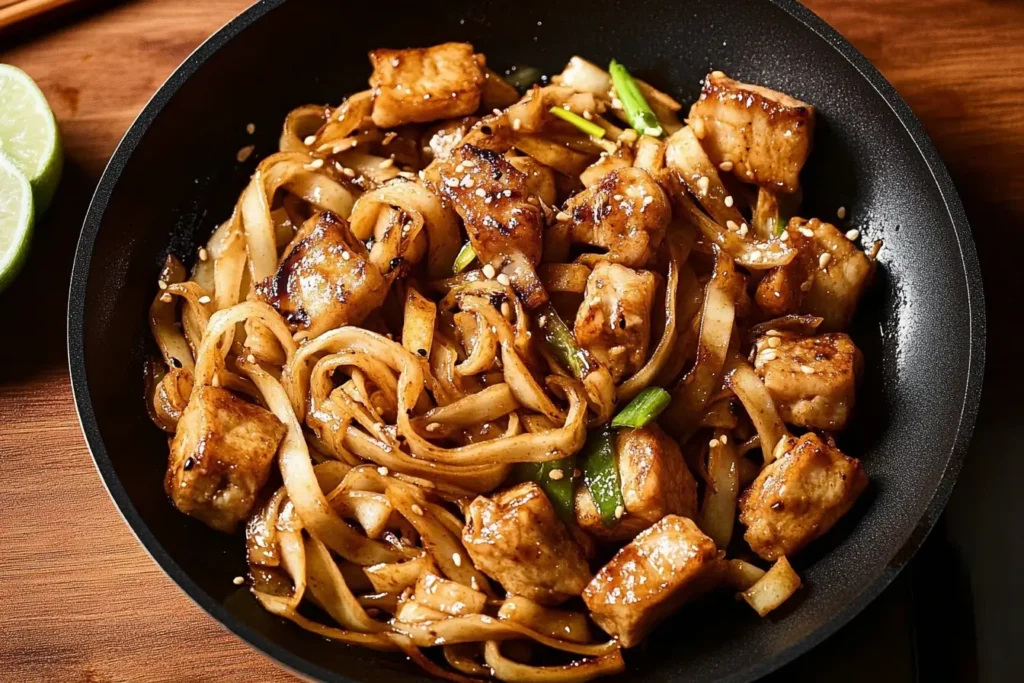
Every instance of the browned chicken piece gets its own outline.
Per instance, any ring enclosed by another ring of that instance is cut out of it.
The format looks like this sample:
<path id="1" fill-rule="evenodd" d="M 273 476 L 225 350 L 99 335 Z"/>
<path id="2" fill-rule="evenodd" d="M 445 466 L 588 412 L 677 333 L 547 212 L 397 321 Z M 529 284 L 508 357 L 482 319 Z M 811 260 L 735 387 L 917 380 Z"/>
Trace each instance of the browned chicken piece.
<path id="1" fill-rule="evenodd" d="M 631 167 L 612 171 L 596 184 L 587 188 L 569 200 L 565 209 L 571 222 L 571 239 L 575 242 L 605 248 L 608 253 L 602 256 L 588 255 L 632 267 L 643 267 L 650 261 L 663 239 L 672 215 L 668 197 L 652 176 L 642 169 Z"/>
<path id="2" fill-rule="evenodd" d="M 596 265 L 588 278 L 583 301 L 577 312 L 574 331 L 578 344 L 589 351 L 608 369 L 616 383 L 633 374 L 643 366 L 646 361 L 650 335 L 650 314 L 657 282 L 655 274 L 648 271 L 638 271 L 602 260 Z"/>
<path id="3" fill-rule="evenodd" d="M 794 335 L 776 333 L 772 336 L 763 336 L 756 341 L 755 370 L 764 382 L 783 420 L 790 424 L 813 429 L 836 431 L 844 429 L 854 407 L 856 383 L 863 363 L 862 354 L 847 334 L 833 333 L 800 339 Z"/>
<path id="4" fill-rule="evenodd" d="M 254 505 L 256 495 L 267 481 L 272 461 L 287 428 L 268 410 L 240 399 L 227 390 L 205 385 L 193 395 L 180 420 L 170 447 L 168 467 L 164 482 L 165 490 L 179 510 L 199 519 L 214 529 L 230 533 L 248 516 Z"/>
<path id="5" fill-rule="evenodd" d="M 871 280 L 874 270 L 874 262 L 838 229 L 834 226 L 816 219 L 792 219 L 788 230 L 811 238 L 811 258 L 815 268 L 809 285 L 802 285 L 806 290 L 799 311 L 824 318 L 821 328 L 826 331 L 838 331 L 847 329 L 862 294 Z"/>
<path id="6" fill-rule="evenodd" d="M 580 594 L 592 577 L 582 550 L 573 540 L 543 491 L 536 483 L 528 482 L 489 497 L 477 497 L 469 507 L 462 540 L 476 568 L 497 581 L 511 594 L 520 595 L 543 605 L 555 605 Z"/>
<path id="7" fill-rule="evenodd" d="M 623 647 L 628 648 L 639 644 L 658 623 L 686 602 L 710 589 L 719 579 L 721 562 L 714 542 L 700 531 L 694 522 L 684 517 L 669 515 L 641 533 L 614 556 L 612 560 L 599 571 L 583 593 L 583 599 L 596 623 L 609 634 L 618 638 Z"/>
<path id="8" fill-rule="evenodd" d="M 528 156 L 508 156 L 508 161 L 518 170 L 525 174 L 529 191 L 541 199 L 549 208 L 555 204 L 557 191 L 555 173 L 551 168 Z"/>
<path id="9" fill-rule="evenodd" d="M 586 168 L 580 176 L 580 180 L 586 188 L 596 184 L 613 171 L 634 166 L 635 156 L 632 146 L 623 145 L 616 148 L 612 154 L 602 153 L 597 161 Z"/>
<path id="10" fill-rule="evenodd" d="M 793 193 L 799 188 L 799 174 L 810 153 L 815 123 L 814 107 L 789 96 L 760 86 L 742 83 L 714 71 L 705 80 L 701 96 L 690 110 L 689 123 L 702 141 L 702 145 L 716 165 L 731 163 L 736 176 L 742 180 Z"/>
<path id="11" fill-rule="evenodd" d="M 767 561 L 774 561 L 783 555 L 791 556 L 828 531 L 848 511 L 867 485 L 868 479 L 857 459 L 849 457 L 813 433 L 808 433 L 797 439 L 790 437 L 789 450 L 763 469 L 751 485 L 742 495 L 739 502 L 739 521 L 747 527 L 744 537 L 754 552 Z"/>
<path id="12" fill-rule="evenodd" d="M 586 485 L 580 485 L 576 492 L 576 516 L 579 526 L 596 538 L 605 541 L 622 541 L 632 539 L 638 533 L 670 514 L 693 518 L 697 511 L 697 485 L 684 460 L 677 443 L 654 424 L 640 429 L 620 429 L 616 438 L 617 463 L 624 503 L 624 514 L 613 527 L 605 526 Z"/>
<path id="13" fill-rule="evenodd" d="M 469 144 L 462 144 L 437 166 L 440 180 L 440 190 L 452 203 L 463 220 L 470 241 L 479 259 L 507 277 L 528 308 L 534 308 L 546 302 L 547 296 L 534 269 L 541 259 L 544 219 L 539 200 L 530 190 L 529 178 L 498 153 Z"/>
<path id="14" fill-rule="evenodd" d="M 465 43 L 444 43 L 433 47 L 398 50 L 380 48 L 369 53 L 374 70 L 369 81 L 374 94 L 372 117 L 374 123 L 380 128 L 390 128 L 409 123 L 419 123 L 470 115 L 479 107 L 484 80 L 483 56 L 474 54 L 472 45 Z"/>
<path id="15" fill-rule="evenodd" d="M 310 218 L 314 226 L 307 236 L 299 241 L 279 265 L 276 274 L 257 285 L 257 295 L 280 312 L 287 322 L 314 337 L 328 330 L 347 325 L 356 325 L 381 304 L 387 293 L 388 281 L 369 260 L 369 255 L 363 243 L 352 235 L 345 220 L 329 211 Z"/>

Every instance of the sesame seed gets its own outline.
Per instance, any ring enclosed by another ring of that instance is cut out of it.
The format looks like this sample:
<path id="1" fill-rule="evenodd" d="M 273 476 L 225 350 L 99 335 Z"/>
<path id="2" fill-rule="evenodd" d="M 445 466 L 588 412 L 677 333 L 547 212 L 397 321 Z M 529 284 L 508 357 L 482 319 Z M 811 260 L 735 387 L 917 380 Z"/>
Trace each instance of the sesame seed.
<path id="1" fill-rule="evenodd" d="M 475 192 L 476 195 L 482 198 L 486 196 L 486 191 L 482 188 L 478 188 Z"/>
<path id="2" fill-rule="evenodd" d="M 314 144 L 316 139 L 315 135 L 310 135 L 306 137 L 305 137 L 303 141 L 303 142 L 306 146 L 310 146 Z"/>
<path id="3" fill-rule="evenodd" d="M 416 514 L 422 516 L 424 513 L 422 507 L 417 504 L 413 503 L 411 507 L 412 511 Z"/>
<path id="4" fill-rule="evenodd" d="M 746 236 L 748 232 L 748 228 L 746 224 L 744 222 L 743 226 L 742 224 L 738 233 L 741 236 Z"/>
<path id="5" fill-rule="evenodd" d="M 207 295 L 204 295 L 198 298 L 198 302 L 201 304 L 207 304 L 211 302 L 211 297 Z"/>
<path id="6" fill-rule="evenodd" d="M 735 222 L 731 220 L 727 220 L 726 222 L 726 226 L 728 230 L 733 231 L 738 231 L 739 227 L 738 226 Z"/>
<path id="7" fill-rule="evenodd" d="M 728 172 L 733 170 L 734 166 L 733 162 L 728 160 L 722 161 L 719 165 L 719 169 L 723 171 Z"/>
<path id="8" fill-rule="evenodd" d="M 397 137 L 397 133 L 392 131 L 387 133 L 384 137 L 382 141 L 382 146 L 387 146 Z"/>
<path id="9" fill-rule="evenodd" d="M 356 173 L 353 169 L 347 167 L 343 167 L 341 171 L 344 176 L 351 178 L 355 177 Z"/>
<path id="10" fill-rule="evenodd" d="M 711 77 L 718 78 L 724 78 L 725 76 L 724 72 L 723 72 L 719 70 L 716 70 L 711 73 Z"/>
<path id="11" fill-rule="evenodd" d="M 860 231 L 856 229 L 851 229 L 845 233 L 846 238 L 851 241 L 856 241 L 860 235 Z"/>
<path id="12" fill-rule="evenodd" d="M 549 472 L 549 477 L 553 480 L 557 481 L 562 479 L 564 475 L 563 471 L 560 469 L 554 469 Z"/>
<path id="13" fill-rule="evenodd" d="M 233 584 L 236 585 L 243 585 L 245 581 L 244 577 L 240 576 L 236 576 L 233 580 Z"/>
<path id="14" fill-rule="evenodd" d="M 799 233 L 804 236 L 810 238 L 814 237 L 814 232 L 809 229 L 805 227 L 801 227 L 797 229 Z"/>
<path id="15" fill-rule="evenodd" d="M 162 295 L 161 294 L 160 300 L 161 302 L 166 303 L 170 303 L 173 299 L 173 298 L 170 293 L 166 293 Z"/>
<path id="16" fill-rule="evenodd" d="M 775 349 L 779 348 L 782 342 L 779 337 L 770 337 L 767 342 L 769 347 Z"/>
<path id="17" fill-rule="evenodd" d="M 706 195 L 708 193 L 710 181 L 709 178 L 705 176 L 702 176 L 698 179 L 697 184 L 702 195 Z"/>
<path id="18" fill-rule="evenodd" d="M 350 252 L 346 251 L 342 251 L 342 259 L 346 261 L 350 260 L 351 256 Z"/>
<path id="19" fill-rule="evenodd" d="M 620 201 L 623 199 L 623 195 L 619 194 L 616 194 L 612 196 L 615 201 Z"/>
<path id="20" fill-rule="evenodd" d="M 509 318 L 511 315 L 511 309 L 508 302 L 502 302 L 501 308 L 501 312 L 504 317 Z"/>
<path id="21" fill-rule="evenodd" d="M 200 248 L 198 254 L 201 261 L 207 261 L 208 259 L 208 252 L 206 248 Z"/>
<path id="22" fill-rule="evenodd" d="M 781 234 L 780 236 L 780 240 L 784 242 L 788 241 L 790 236 L 788 230 L 784 230 Z"/>
<path id="23" fill-rule="evenodd" d="M 760 354 L 760 359 L 764 362 L 768 362 L 776 359 L 777 355 L 775 351 L 771 349 L 767 349 Z"/>
<path id="24" fill-rule="evenodd" d="M 413 173 L 408 171 L 400 171 L 398 174 L 400 177 L 411 180 L 415 180 L 417 176 Z"/>
<path id="25" fill-rule="evenodd" d="M 254 355 L 252 354 L 248 354 L 245 360 L 249 363 L 255 363 L 256 359 Z"/>
<path id="26" fill-rule="evenodd" d="M 839 219 L 845 219 L 847 212 L 845 207 L 841 206 L 842 207 L 839 207 L 837 211 L 837 215 Z"/>
<path id="27" fill-rule="evenodd" d="M 496 108 L 495 107 L 492 111 L 492 113 L 496 116 L 500 116 L 502 113 L 500 109 Z"/>
<path id="28" fill-rule="evenodd" d="M 570 220 L 570 215 L 565 212 L 561 211 L 557 213 L 556 218 L 557 221 L 562 222 Z"/>
<path id="29" fill-rule="evenodd" d="M 721 445 L 719 440 L 716 438 L 712 438 L 709 442 L 709 447 L 713 448 L 717 448 Z"/>
<path id="30" fill-rule="evenodd" d="M 442 426 L 441 424 L 434 422 L 426 424 L 426 431 L 431 432 L 435 432 L 440 430 Z"/>
<path id="31" fill-rule="evenodd" d="M 490 264 L 486 264 L 482 269 L 484 276 L 488 279 L 493 279 L 496 273 L 494 267 Z"/>
<path id="32" fill-rule="evenodd" d="M 728 443 L 728 436 L 724 434 L 720 437 L 720 442 L 724 445 Z"/>
<path id="33" fill-rule="evenodd" d="M 379 164 L 379 168 L 384 169 L 392 167 L 394 164 L 394 159 L 388 158 L 390 159 L 386 159 Z"/>
<path id="34" fill-rule="evenodd" d="M 649 205 L 654 202 L 654 197 L 649 195 L 644 198 L 644 199 L 641 206 L 645 207 Z"/>
<path id="35" fill-rule="evenodd" d="M 459 184 L 459 187 L 470 188 L 474 185 L 474 181 L 472 177 L 465 175 Z"/>
<path id="36" fill-rule="evenodd" d="M 385 466 L 381 466 L 377 468 L 378 473 L 382 476 L 387 476 L 389 472 L 388 468 Z"/>
<path id="37" fill-rule="evenodd" d="M 516 131 L 520 130 L 521 126 L 521 121 L 519 118 L 515 118 L 512 123 L 512 127 L 514 131 Z"/>
<path id="38" fill-rule="evenodd" d="M 732 196 L 728 194 L 724 199 L 725 206 L 731 208 L 734 204 L 734 200 Z"/>
<path id="39" fill-rule="evenodd" d="M 246 132 L 251 135 L 254 134 L 255 130 L 255 124 L 249 122 L 246 126 Z"/>
<path id="40" fill-rule="evenodd" d="M 781 332 L 777 330 L 773 329 L 766 331 L 766 336 L 772 337 L 776 337 L 781 336 Z"/>
<path id="41" fill-rule="evenodd" d="M 510 279 L 505 273 L 501 273 L 497 275 L 496 279 L 499 284 L 506 286 L 510 286 Z"/>
<path id="42" fill-rule="evenodd" d="M 584 110 L 582 115 L 585 120 L 592 121 L 593 117 L 592 113 L 588 110 Z"/>
<path id="43" fill-rule="evenodd" d="M 622 505 L 618 505 L 615 509 L 614 513 L 615 515 L 616 520 L 617 519 L 621 518 L 624 514 L 625 511 Z"/>
<path id="44" fill-rule="evenodd" d="M 826 252 L 820 255 L 819 260 L 819 265 L 822 269 L 826 268 L 831 259 L 831 254 Z"/>
<path id="45" fill-rule="evenodd" d="M 165 280 L 161 279 L 159 280 L 158 281 L 158 289 L 163 290 L 167 289 L 167 284 Z"/>
<path id="46" fill-rule="evenodd" d="M 318 158 L 306 165 L 306 169 L 317 169 L 321 168 L 324 164 L 324 160 L 322 158 Z"/>
<path id="47" fill-rule="evenodd" d="M 760 260 L 762 256 L 762 252 L 760 250 L 754 249 L 756 250 L 751 251 L 750 256 L 751 260 Z"/>
<path id="48" fill-rule="evenodd" d="M 457 552 L 452 554 L 452 560 L 456 567 L 460 567 L 462 563 L 461 555 Z"/>
<path id="49" fill-rule="evenodd" d="M 814 372 L 813 368 L 810 367 L 805 365 L 801 365 L 800 370 L 805 374 L 813 374 Z"/>

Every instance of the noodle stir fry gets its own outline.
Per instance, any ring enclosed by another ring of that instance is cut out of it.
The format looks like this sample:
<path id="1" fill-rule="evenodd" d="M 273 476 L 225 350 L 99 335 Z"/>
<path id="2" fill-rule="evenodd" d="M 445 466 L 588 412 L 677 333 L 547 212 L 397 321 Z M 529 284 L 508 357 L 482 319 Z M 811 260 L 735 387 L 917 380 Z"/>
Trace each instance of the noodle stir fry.
<path id="1" fill-rule="evenodd" d="M 613 62 L 607 71 L 576 56 L 551 82 L 516 91 L 468 44 L 450 43 L 423 49 L 374 50 L 371 86 L 335 107 L 303 106 L 287 115 L 277 152 L 261 160 L 231 214 L 200 250 L 191 271 L 169 256 L 149 316 L 162 359 L 147 367 L 147 403 L 154 423 L 172 436 L 165 489 L 178 509 L 225 533 L 245 529 L 251 591 L 268 611 L 339 642 L 404 653 L 433 675 L 453 680 L 490 676 L 507 681 L 581 681 L 624 670 L 623 649 L 634 647 L 665 617 L 702 593 L 735 590 L 762 616 L 790 597 L 801 583 L 787 559 L 834 526 L 868 484 L 859 462 L 839 451 L 832 438 L 851 417 L 862 354 L 844 331 L 873 272 L 878 243 L 867 255 L 857 247 L 857 233 L 799 215 L 799 173 L 812 148 L 814 108 L 784 94 L 711 73 L 684 123 L 680 104 Z"/>

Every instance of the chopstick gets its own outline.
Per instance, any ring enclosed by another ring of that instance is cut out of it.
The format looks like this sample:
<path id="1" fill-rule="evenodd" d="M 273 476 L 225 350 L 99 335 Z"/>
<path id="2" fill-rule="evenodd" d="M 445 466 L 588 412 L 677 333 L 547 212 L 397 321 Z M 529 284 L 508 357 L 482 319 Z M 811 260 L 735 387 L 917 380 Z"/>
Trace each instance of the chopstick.
<path id="1" fill-rule="evenodd" d="M 59 7 L 69 4 L 78 0 L 0 0 L 0 30 Z"/>

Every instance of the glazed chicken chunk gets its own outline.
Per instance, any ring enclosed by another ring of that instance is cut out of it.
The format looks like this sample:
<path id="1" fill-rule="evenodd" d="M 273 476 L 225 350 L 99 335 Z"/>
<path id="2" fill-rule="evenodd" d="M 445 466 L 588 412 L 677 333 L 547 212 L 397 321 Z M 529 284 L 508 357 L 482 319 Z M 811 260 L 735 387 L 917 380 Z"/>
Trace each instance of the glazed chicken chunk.
<path id="1" fill-rule="evenodd" d="M 280 312 L 287 322 L 306 332 L 312 337 L 341 326 L 359 324 L 372 311 L 382 303 L 387 293 L 387 280 L 371 262 L 364 244 L 352 235 L 345 220 L 329 211 L 310 218 L 312 230 L 282 260 L 275 275 L 267 279 L 257 287 L 257 295 Z"/>
<path id="2" fill-rule="evenodd" d="M 862 355 L 848 335 L 840 333 L 832 333 L 806 338 L 777 334 L 762 337 L 756 341 L 755 369 L 769 391 L 782 418 L 787 423 L 812 429 L 838 431 L 844 429 L 854 408 L 856 383 L 862 364 Z"/>
<path id="3" fill-rule="evenodd" d="M 799 187 L 799 174 L 810 153 L 815 123 L 814 107 L 784 94 L 763 87 L 735 81 L 718 71 L 708 74 L 700 97 L 690 110 L 689 121 L 714 164 L 731 163 L 735 175 L 741 180 L 788 192 L 795 192 Z"/>
<path id="4" fill-rule="evenodd" d="M 645 364 L 650 336 L 650 315 L 657 282 L 655 275 L 648 271 L 638 271 L 616 264 L 601 261 L 595 266 L 588 279 L 583 302 L 578 310 L 575 325 L 575 335 L 578 343 L 592 353 L 610 372 L 616 383 L 640 369 Z"/>
<path id="5" fill-rule="evenodd" d="M 747 527 L 744 537 L 754 552 L 767 561 L 774 561 L 783 555 L 790 556 L 827 532 L 851 507 L 869 482 L 858 460 L 847 456 L 811 432 L 780 446 L 787 449 L 783 455 L 764 468 L 741 497 L 739 521 Z"/>
<path id="6" fill-rule="evenodd" d="M 697 511 L 697 485 L 684 460 L 677 443 L 654 424 L 640 429 L 620 429 L 616 437 L 617 462 L 624 504 L 623 515 L 613 527 L 605 525 L 590 493 L 584 484 L 576 489 L 576 516 L 579 526 L 597 539 L 608 541 L 622 541 L 631 539 L 638 533 L 670 514 L 693 518 Z"/>
<path id="7" fill-rule="evenodd" d="M 420 123 L 469 115 L 476 111 L 480 104 L 482 87 L 484 83 L 483 56 L 474 54 L 473 46 L 466 43 L 444 43 L 433 47 L 398 50 L 378 49 L 370 52 L 370 59 L 374 69 L 369 82 L 374 93 L 372 117 L 374 124 L 382 128 L 390 128 L 409 123 Z"/>
<path id="8" fill-rule="evenodd" d="M 712 540 L 701 532 L 693 520 L 674 515 L 669 515 L 641 533 L 615 555 L 612 560 L 599 571 L 583 593 L 583 598 L 595 622 L 609 634 L 618 638 L 622 646 L 628 648 L 639 644 L 656 625 L 686 602 L 709 589 L 718 581 L 720 564 L 717 548 Z"/>
<path id="9" fill-rule="evenodd" d="M 473 501 L 468 510 L 462 539 L 475 567 L 500 583 L 509 594 L 520 595 L 543 605 L 555 605 L 580 594 L 592 577 L 582 550 L 556 515 L 555 511 L 542 489 L 536 483 L 528 482 L 489 497 L 480 496 Z"/>
<path id="10" fill-rule="evenodd" d="M 870 281 L 874 271 L 874 262 L 839 230 L 834 226 L 816 219 L 792 219 L 788 229 L 810 238 L 810 254 L 814 269 L 808 285 L 802 285 L 806 290 L 799 311 L 824 318 L 822 330 L 841 330 L 847 328 L 863 293 Z"/>
<path id="11" fill-rule="evenodd" d="M 671 215 L 668 197 L 652 176 L 640 168 L 630 167 L 612 171 L 595 184 L 571 198 L 565 208 L 571 222 L 570 233 L 572 241 L 604 248 L 608 252 L 600 258 L 631 267 L 644 267 L 651 259 L 663 240 Z"/>
<path id="12" fill-rule="evenodd" d="M 437 166 L 440 182 L 440 190 L 452 203 L 463 220 L 470 241 L 480 261 L 507 275 L 513 287 L 530 309 L 547 302 L 547 297 L 534 269 L 541 259 L 544 218 L 539 199 L 530 190 L 529 177 L 498 153 L 469 144 L 462 144 Z"/>
<path id="13" fill-rule="evenodd" d="M 214 529 L 230 533 L 248 516 L 254 505 L 256 495 L 267 481 L 271 464 L 287 429 L 273 414 L 261 407 L 242 400 L 227 390 L 205 385 L 193 395 L 179 421 L 170 448 L 168 468 L 165 478 L 165 490 L 179 510 L 201 520 Z"/>

